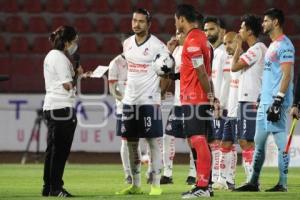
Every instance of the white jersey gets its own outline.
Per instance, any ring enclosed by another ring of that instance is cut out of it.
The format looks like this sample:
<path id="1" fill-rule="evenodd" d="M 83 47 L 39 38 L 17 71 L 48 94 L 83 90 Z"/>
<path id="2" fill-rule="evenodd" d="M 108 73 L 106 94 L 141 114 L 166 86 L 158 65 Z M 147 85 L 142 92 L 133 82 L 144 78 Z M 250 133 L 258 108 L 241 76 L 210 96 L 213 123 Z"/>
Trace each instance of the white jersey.
<path id="1" fill-rule="evenodd" d="M 181 57 L 183 46 L 177 46 L 174 50 L 172 56 L 173 54 L 173 56 L 175 60 L 175 73 L 179 73 L 180 71 L 181 61 Z M 175 80 L 175 87 L 174 102 L 174 106 L 181 106 L 180 97 L 180 80 Z"/>
<path id="2" fill-rule="evenodd" d="M 221 101 L 220 97 L 221 91 L 223 74 L 223 70 L 227 57 L 227 53 L 223 44 L 222 44 L 215 48 L 213 54 L 214 55 L 212 63 L 212 80 L 214 87 L 214 91 L 216 99 L 217 98 Z"/>
<path id="3" fill-rule="evenodd" d="M 75 99 L 75 89 L 68 91 L 62 87 L 64 83 L 72 82 L 73 78 L 75 74 L 72 63 L 70 61 L 62 51 L 58 50 L 51 50 L 46 56 L 44 60 L 43 66 L 45 83 L 46 94 L 44 100 L 43 110 L 50 110 L 59 109 L 67 107 L 74 107 Z"/>
<path id="4" fill-rule="evenodd" d="M 223 67 L 223 72 L 221 84 L 220 96 L 219 101 L 220 99 L 221 108 L 224 109 L 228 109 L 228 97 L 230 84 L 231 78 L 231 73 L 230 75 L 231 70 L 232 60 L 232 56 L 231 56 L 227 54 L 227 58 Z"/>
<path id="5" fill-rule="evenodd" d="M 135 38 L 135 34 L 124 41 L 123 46 L 123 54 L 127 62 L 128 70 L 127 80 L 127 84 L 124 97 L 122 101 L 125 104 L 131 105 L 156 104 L 160 104 L 161 102 L 160 77 L 156 73 L 152 67 L 152 61 L 156 54 L 162 51 L 168 51 L 166 45 L 153 35 L 149 35 L 145 42 L 139 45 L 137 44 Z"/>
<path id="6" fill-rule="evenodd" d="M 264 67 L 264 58 L 267 48 L 264 43 L 260 42 L 258 42 L 249 48 L 246 53 L 242 54 L 240 58 L 249 66 L 241 70 L 240 84 L 239 87 L 238 101 L 243 102 L 256 102 L 262 85 L 262 75 Z"/>
<path id="7" fill-rule="evenodd" d="M 238 103 L 238 96 L 239 80 L 241 73 L 240 71 L 236 72 L 232 72 L 230 69 L 230 82 L 229 91 L 227 94 L 228 98 L 228 102 L 227 107 L 228 112 L 227 116 L 230 117 L 237 117 Z M 232 56 L 230 56 L 227 61 L 230 63 L 230 67 L 232 63 Z"/>
<path id="8" fill-rule="evenodd" d="M 119 55 L 113 59 L 110 63 L 109 65 L 109 69 L 108 80 L 111 81 L 117 81 L 117 85 L 116 88 L 121 95 L 124 96 L 126 83 L 127 77 L 127 63 L 125 59 L 122 55 Z M 118 114 L 122 114 L 122 109 L 123 105 L 122 102 L 116 99 L 116 113 Z"/>

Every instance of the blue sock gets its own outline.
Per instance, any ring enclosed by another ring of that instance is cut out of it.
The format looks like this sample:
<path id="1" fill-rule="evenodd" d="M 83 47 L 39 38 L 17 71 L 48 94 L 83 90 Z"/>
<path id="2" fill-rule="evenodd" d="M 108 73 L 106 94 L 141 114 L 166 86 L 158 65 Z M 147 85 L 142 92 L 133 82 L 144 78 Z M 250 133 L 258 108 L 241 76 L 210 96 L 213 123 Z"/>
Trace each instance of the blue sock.
<path id="1" fill-rule="evenodd" d="M 286 139 L 287 137 L 285 132 L 276 132 L 278 133 L 273 133 L 274 139 L 276 144 L 278 148 L 278 160 L 279 176 L 279 180 L 278 184 L 283 186 L 286 187 L 287 187 L 287 181 L 288 169 L 289 161 L 290 157 L 289 154 L 284 153 L 286 143 Z"/>
<path id="2" fill-rule="evenodd" d="M 259 178 L 260 173 L 265 159 L 265 144 L 269 133 L 265 131 L 257 131 L 255 134 L 255 139 L 254 137 L 255 145 L 255 149 L 253 161 L 253 172 L 250 179 L 250 183 L 257 184 L 258 184 Z"/>

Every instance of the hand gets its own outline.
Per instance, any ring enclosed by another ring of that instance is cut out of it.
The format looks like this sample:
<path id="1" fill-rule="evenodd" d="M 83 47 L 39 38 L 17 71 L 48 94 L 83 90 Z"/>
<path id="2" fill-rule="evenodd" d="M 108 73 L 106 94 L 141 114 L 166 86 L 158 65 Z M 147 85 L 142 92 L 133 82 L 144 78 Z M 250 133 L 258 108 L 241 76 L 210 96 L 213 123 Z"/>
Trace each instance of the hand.
<path id="1" fill-rule="evenodd" d="M 176 37 L 172 37 L 167 43 L 167 46 L 170 52 L 173 52 L 176 47 L 178 44 L 178 39 L 177 41 Z"/>
<path id="2" fill-rule="evenodd" d="M 292 118 L 296 118 L 298 121 L 300 117 L 300 112 L 299 107 L 300 109 L 300 104 L 296 105 L 293 105 L 290 111 L 290 115 Z"/>
<path id="3" fill-rule="evenodd" d="M 266 113 L 267 113 L 267 120 L 272 122 L 276 122 L 280 120 L 281 112 L 281 106 L 283 102 L 284 98 L 281 96 L 277 95 L 274 100 L 273 104 L 269 107 Z"/>
<path id="4" fill-rule="evenodd" d="M 237 48 L 242 48 L 242 44 L 243 42 L 241 37 L 238 33 L 234 39 L 237 45 Z"/>
<path id="5" fill-rule="evenodd" d="M 88 71 L 86 72 L 81 75 L 83 78 L 87 78 L 91 77 L 91 76 L 93 72 L 94 71 Z"/>

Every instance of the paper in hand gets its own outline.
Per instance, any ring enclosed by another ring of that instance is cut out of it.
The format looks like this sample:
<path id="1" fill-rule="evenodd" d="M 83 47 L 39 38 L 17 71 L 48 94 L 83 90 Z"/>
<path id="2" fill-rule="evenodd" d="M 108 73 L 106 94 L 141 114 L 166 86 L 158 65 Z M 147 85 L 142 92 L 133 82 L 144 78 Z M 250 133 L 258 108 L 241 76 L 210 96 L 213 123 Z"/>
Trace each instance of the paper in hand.
<path id="1" fill-rule="evenodd" d="M 90 77 L 93 78 L 101 78 L 109 68 L 108 66 L 103 66 L 99 65 L 93 72 Z"/>

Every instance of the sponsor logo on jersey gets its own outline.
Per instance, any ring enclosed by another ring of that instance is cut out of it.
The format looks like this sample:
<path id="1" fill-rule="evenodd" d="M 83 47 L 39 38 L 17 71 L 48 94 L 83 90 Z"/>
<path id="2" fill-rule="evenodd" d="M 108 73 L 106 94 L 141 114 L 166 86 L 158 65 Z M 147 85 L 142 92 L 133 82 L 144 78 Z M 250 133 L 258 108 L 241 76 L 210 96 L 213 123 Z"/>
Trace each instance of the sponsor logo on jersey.
<path id="1" fill-rule="evenodd" d="M 191 53 L 194 52 L 196 52 L 200 50 L 200 47 L 191 46 L 187 48 L 187 51 Z"/>

